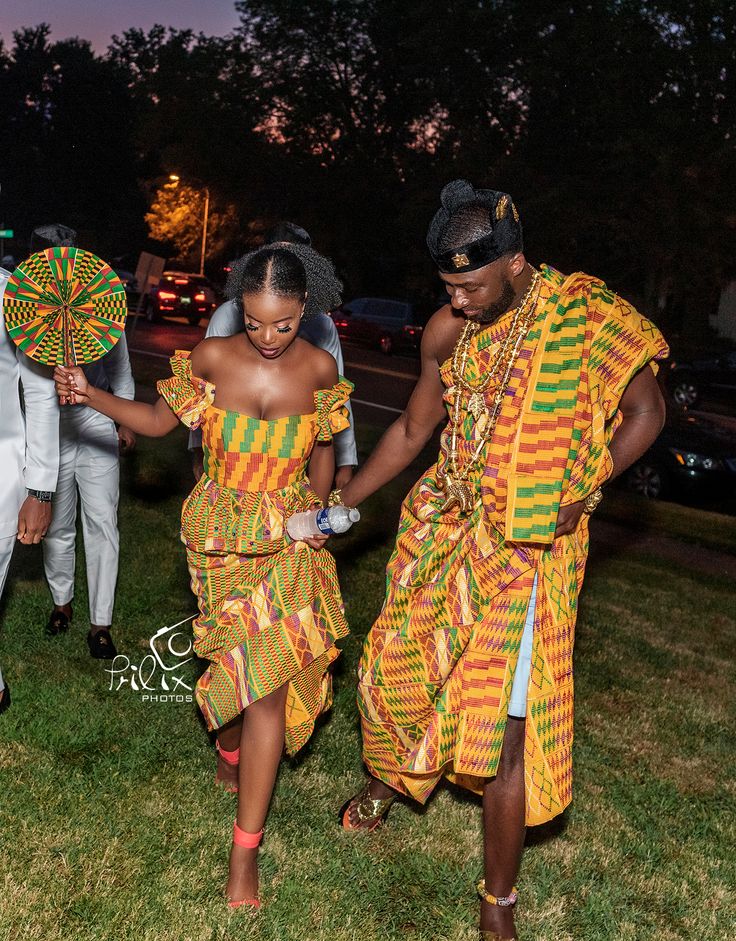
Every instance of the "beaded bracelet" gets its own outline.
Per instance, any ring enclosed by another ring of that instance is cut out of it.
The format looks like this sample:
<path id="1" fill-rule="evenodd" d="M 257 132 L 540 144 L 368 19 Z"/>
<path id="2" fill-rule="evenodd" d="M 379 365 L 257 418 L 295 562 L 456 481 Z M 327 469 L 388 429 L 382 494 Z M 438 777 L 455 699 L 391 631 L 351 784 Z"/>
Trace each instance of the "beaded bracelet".
<path id="1" fill-rule="evenodd" d="M 516 904 L 518 897 L 518 891 L 516 887 L 513 887 L 511 893 L 505 897 L 497 897 L 486 891 L 484 878 L 477 885 L 477 890 L 480 897 L 489 904 L 504 907 L 510 907 Z"/>

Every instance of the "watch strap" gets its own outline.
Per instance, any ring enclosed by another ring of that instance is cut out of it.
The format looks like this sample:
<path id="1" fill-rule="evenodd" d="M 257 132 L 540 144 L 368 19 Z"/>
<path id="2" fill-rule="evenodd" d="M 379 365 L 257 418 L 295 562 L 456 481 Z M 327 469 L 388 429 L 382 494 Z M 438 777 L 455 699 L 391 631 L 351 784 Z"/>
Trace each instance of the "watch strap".
<path id="1" fill-rule="evenodd" d="M 51 503 L 53 496 L 53 491 L 44 491 L 28 488 L 27 491 L 29 496 L 32 496 L 40 502 L 45 503 Z"/>

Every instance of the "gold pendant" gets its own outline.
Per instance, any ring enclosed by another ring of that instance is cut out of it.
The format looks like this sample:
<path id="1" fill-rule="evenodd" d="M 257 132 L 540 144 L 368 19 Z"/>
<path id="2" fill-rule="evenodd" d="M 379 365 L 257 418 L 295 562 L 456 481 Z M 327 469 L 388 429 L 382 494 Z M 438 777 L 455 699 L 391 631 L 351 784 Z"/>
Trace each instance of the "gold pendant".
<path id="1" fill-rule="evenodd" d="M 483 394 L 479 392 L 475 392 L 470 395 L 468 402 L 468 410 L 477 422 L 480 417 L 486 410 L 486 404 Z"/>
<path id="2" fill-rule="evenodd" d="M 475 501 L 473 490 L 467 482 L 446 474 L 441 479 L 440 483 L 446 499 L 439 511 L 443 513 L 448 511 L 456 505 L 459 507 L 461 513 L 467 513 L 473 508 Z"/>

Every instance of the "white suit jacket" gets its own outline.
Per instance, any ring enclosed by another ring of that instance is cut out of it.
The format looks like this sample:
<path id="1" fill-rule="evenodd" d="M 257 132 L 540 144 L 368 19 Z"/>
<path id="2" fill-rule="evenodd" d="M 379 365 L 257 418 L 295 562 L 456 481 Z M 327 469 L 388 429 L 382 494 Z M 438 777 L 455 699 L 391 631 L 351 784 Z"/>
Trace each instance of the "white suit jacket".
<path id="1" fill-rule="evenodd" d="M 342 351 L 336 327 L 331 317 L 323 312 L 312 316 L 301 322 L 299 336 L 330 353 L 336 361 L 339 374 L 344 376 L 344 364 Z M 237 303 L 229 299 L 215 310 L 208 325 L 205 336 L 228 337 L 244 330 L 243 320 Z M 349 414 L 350 426 L 334 436 L 335 463 L 337 467 L 358 464 L 352 410 L 348 401 L 347 406 Z M 201 447 L 201 430 L 190 431 L 189 448 Z"/>
<path id="2" fill-rule="evenodd" d="M 117 396 L 130 400 L 135 399 L 135 383 L 131 368 L 125 331 L 109 352 L 93 363 L 82 367 L 89 384 L 106 391 L 111 391 Z M 112 421 L 108 417 L 83 404 L 77 405 L 66 405 L 61 408 L 61 439 L 64 443 L 67 436 L 72 435 L 76 438 L 86 429 L 110 425 Z"/>
<path id="3" fill-rule="evenodd" d="M 59 460 L 59 408 L 52 377 L 52 370 L 35 362 L 19 351 L 8 335 L 3 318 L 0 327 L 0 538 L 6 538 L 17 534 L 18 512 L 26 497 L 26 488 L 49 491 L 55 491 L 57 481 Z M 2 313 L 2 300 L 10 273 L 0 267 L 0 317 Z"/>

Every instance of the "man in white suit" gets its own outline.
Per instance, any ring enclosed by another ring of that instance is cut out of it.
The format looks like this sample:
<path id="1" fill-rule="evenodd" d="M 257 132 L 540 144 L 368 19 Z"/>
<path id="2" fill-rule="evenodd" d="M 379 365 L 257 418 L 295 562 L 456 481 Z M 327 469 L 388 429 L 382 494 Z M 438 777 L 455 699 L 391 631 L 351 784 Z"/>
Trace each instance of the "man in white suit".
<path id="1" fill-rule="evenodd" d="M 110 632 L 111 627 L 119 560 L 118 504 L 119 500 L 119 451 L 126 452 L 135 446 L 135 435 L 129 428 L 117 428 L 111 419 L 85 406 L 63 405 L 60 418 L 60 455 L 58 484 L 53 503 L 52 520 L 43 544 L 44 568 L 54 604 L 46 629 L 48 634 L 55 635 L 67 630 L 71 620 L 75 578 L 77 505 L 79 496 L 85 552 L 90 625 L 87 641 L 91 656 L 97 659 L 113 659 L 117 652 Z M 95 386 L 131 400 L 135 397 L 135 387 L 124 332 L 114 347 L 98 361 L 83 367 L 88 381 Z"/>
<path id="2" fill-rule="evenodd" d="M 0 325 L 0 467 L 3 473 L 0 488 L 0 598 L 3 591 L 12 554 L 16 539 L 25 544 L 37 544 L 44 538 L 51 519 L 51 499 L 57 483 L 59 452 L 59 408 L 50 369 L 34 362 L 20 352 L 8 335 L 3 321 Z M 0 671 L 0 713 L 10 705 L 10 694 Z M 0 311 L 10 272 L 0 267 Z"/>

